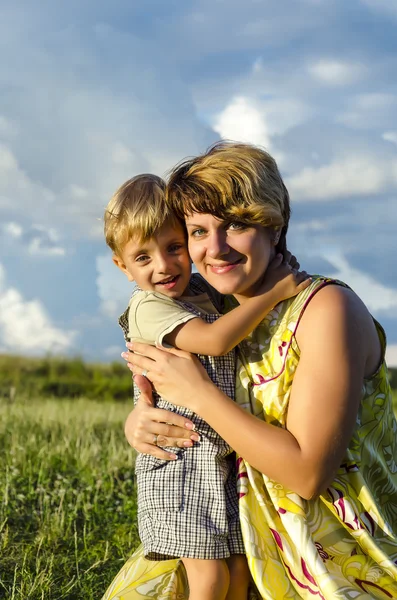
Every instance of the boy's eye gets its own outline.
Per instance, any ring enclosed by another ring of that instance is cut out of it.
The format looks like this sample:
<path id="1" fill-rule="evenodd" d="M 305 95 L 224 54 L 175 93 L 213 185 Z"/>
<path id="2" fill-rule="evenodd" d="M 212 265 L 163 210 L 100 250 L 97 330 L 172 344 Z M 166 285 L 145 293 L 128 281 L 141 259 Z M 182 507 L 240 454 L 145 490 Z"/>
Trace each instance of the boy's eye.
<path id="1" fill-rule="evenodd" d="M 177 243 L 176 244 L 172 244 L 169 248 L 170 253 L 171 252 L 175 252 L 183 248 L 183 244 Z"/>
<path id="2" fill-rule="evenodd" d="M 140 256 L 136 257 L 135 261 L 138 262 L 144 262 L 148 260 L 149 258 L 149 256 L 145 255 L 138 255 Z"/>

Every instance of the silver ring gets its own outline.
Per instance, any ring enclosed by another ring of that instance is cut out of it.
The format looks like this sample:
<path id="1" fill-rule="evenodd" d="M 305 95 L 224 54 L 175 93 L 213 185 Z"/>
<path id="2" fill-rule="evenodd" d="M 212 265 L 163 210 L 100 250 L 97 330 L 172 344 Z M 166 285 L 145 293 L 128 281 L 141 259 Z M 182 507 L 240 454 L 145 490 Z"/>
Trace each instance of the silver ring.
<path id="1" fill-rule="evenodd" d="M 153 438 L 153 445 L 157 446 L 158 444 L 158 434 L 155 434 Z"/>
<path id="2" fill-rule="evenodd" d="M 148 373 L 149 372 L 145 369 L 143 370 L 141 375 L 146 378 Z"/>

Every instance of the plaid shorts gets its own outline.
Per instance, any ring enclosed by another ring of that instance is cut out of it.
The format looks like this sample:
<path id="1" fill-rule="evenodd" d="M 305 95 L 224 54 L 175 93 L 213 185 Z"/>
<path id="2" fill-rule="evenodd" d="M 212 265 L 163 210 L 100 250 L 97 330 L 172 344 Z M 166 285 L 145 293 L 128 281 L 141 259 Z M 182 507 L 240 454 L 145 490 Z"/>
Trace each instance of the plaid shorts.
<path id="1" fill-rule="evenodd" d="M 236 458 L 227 443 L 204 421 L 188 410 L 178 408 L 163 400 L 159 400 L 157 406 L 181 414 L 194 422 L 201 439 L 193 448 L 172 450 L 179 456 L 176 461 L 166 461 L 144 454 L 138 454 L 136 461 L 136 477 L 138 492 L 138 524 L 140 537 L 144 547 L 146 557 L 150 560 L 167 560 L 175 557 L 205 559 L 219 559 L 226 558 L 233 554 L 245 553 L 240 526 L 236 476 Z"/>

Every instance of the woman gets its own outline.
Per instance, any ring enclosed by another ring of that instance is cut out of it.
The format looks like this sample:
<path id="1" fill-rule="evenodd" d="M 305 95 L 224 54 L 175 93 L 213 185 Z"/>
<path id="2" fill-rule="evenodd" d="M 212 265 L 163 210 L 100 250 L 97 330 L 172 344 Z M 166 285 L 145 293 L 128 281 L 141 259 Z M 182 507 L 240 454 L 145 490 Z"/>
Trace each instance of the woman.
<path id="1" fill-rule="evenodd" d="M 342 283 L 316 276 L 312 284 L 296 298 L 280 303 L 241 346 L 236 403 L 222 394 L 210 381 L 193 356 L 177 350 L 164 351 L 137 343 L 129 357 L 133 374 L 146 375 L 160 394 L 202 416 L 238 453 L 240 513 L 248 561 L 260 598 L 397 598 L 397 425 L 392 411 L 391 394 L 384 362 L 385 336 L 382 327 L 374 321 L 358 297 Z M 191 257 L 201 275 L 222 294 L 232 295 L 239 304 L 254 294 L 273 255 L 278 233 L 286 234 L 289 216 L 289 197 L 274 161 L 266 152 L 248 145 L 219 143 L 203 155 L 176 168 L 169 181 L 169 201 L 176 212 L 185 218 Z M 144 563 L 138 551 L 116 578 L 107 598 L 130 598 L 185 598 L 182 573 L 175 561 L 166 567 Z M 126 422 L 126 435 L 136 450 L 167 458 L 166 452 L 154 445 L 182 445 L 189 430 L 190 424 L 145 404 L 143 400 Z M 136 377 L 150 403 L 143 377 Z M 154 591 L 160 582 L 161 592 Z"/>

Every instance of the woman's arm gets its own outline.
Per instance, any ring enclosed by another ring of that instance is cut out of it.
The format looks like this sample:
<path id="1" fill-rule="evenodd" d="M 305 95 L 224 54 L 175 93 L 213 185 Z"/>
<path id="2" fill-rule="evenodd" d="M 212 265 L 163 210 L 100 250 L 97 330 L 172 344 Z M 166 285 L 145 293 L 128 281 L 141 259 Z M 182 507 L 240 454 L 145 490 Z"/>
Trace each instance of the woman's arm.
<path id="1" fill-rule="evenodd" d="M 162 353 L 148 346 L 134 344 L 134 348 L 147 356 L 131 355 L 130 360 L 136 373 L 146 369 L 157 390 L 173 402 L 190 408 L 204 419 L 242 456 L 254 467 L 305 498 L 309 499 L 321 493 L 333 478 L 351 438 L 360 401 L 363 379 L 374 371 L 380 359 L 380 346 L 372 319 L 360 300 L 351 291 L 335 286 L 327 286 L 318 292 L 310 302 L 302 318 L 297 334 L 297 339 L 301 352 L 300 362 L 294 378 L 288 411 L 287 430 L 264 422 L 247 413 L 221 392 L 210 382 L 204 370 L 192 357 L 179 351 Z"/>
<path id="2" fill-rule="evenodd" d="M 165 342 L 185 351 L 213 356 L 218 356 L 226 354 L 251 333 L 267 314 L 280 302 L 285 299 L 296 295 L 310 285 L 311 281 L 306 272 L 299 272 L 286 262 L 282 262 L 282 255 L 278 255 L 269 266 L 259 295 L 248 299 L 242 304 L 212 323 L 207 323 L 201 319 L 192 319 L 180 325 L 165 337 Z"/>

